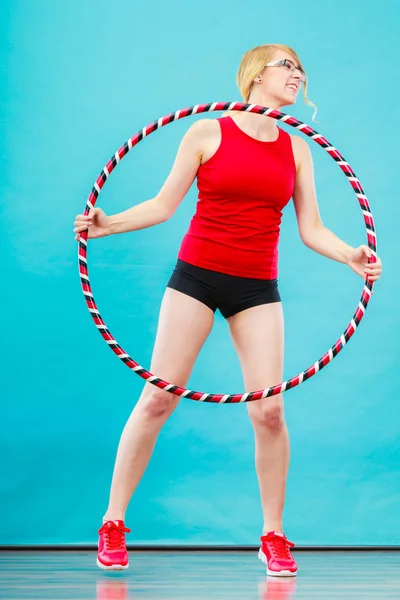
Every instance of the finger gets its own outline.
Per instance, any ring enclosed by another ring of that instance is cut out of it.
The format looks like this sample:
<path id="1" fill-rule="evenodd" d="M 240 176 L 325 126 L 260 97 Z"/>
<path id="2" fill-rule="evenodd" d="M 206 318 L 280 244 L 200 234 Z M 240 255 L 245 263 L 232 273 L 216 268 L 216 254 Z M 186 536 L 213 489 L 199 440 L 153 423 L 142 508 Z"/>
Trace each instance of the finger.
<path id="1" fill-rule="evenodd" d="M 365 270 L 377 272 L 380 272 L 382 270 L 380 266 L 373 264 L 375 265 L 371 265 L 365 266 Z"/>
<path id="2" fill-rule="evenodd" d="M 90 228 L 90 225 L 83 225 L 79 227 L 75 227 L 73 230 L 73 233 L 79 233 L 88 229 L 89 226 Z"/>
<path id="3" fill-rule="evenodd" d="M 373 276 L 379 276 L 381 275 L 381 271 L 378 269 L 379 270 L 374 269 L 372 270 L 370 270 L 366 271 L 368 275 Z"/>
<path id="4" fill-rule="evenodd" d="M 86 228 L 92 225 L 92 223 L 91 221 L 87 222 L 79 221 L 75 221 L 74 224 L 75 227 L 86 227 Z"/>
<path id="5" fill-rule="evenodd" d="M 92 221 L 77 221 L 73 224 L 77 227 L 84 227 L 88 228 L 89 227 L 93 224 Z"/>
<path id="6" fill-rule="evenodd" d="M 370 248 L 368 246 L 364 245 L 363 244 L 362 248 L 365 254 L 368 258 L 371 258 L 372 256 L 372 252 Z"/>
<path id="7" fill-rule="evenodd" d="M 91 220 L 91 218 L 87 216 L 83 215 L 78 215 L 75 220 L 74 223 L 76 225 L 83 223 L 90 222 Z"/>
<path id="8" fill-rule="evenodd" d="M 94 217 L 98 213 L 100 209 L 98 208 L 91 208 L 88 214 L 88 218 L 90 219 Z"/>

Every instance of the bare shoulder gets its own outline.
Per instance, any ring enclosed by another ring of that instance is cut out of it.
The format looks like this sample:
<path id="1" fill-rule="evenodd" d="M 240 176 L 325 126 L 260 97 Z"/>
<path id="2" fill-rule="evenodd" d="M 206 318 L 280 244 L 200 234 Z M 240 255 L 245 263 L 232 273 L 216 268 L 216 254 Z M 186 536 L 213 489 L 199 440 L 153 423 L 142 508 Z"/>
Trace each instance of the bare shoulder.
<path id="1" fill-rule="evenodd" d="M 194 135 L 202 136 L 203 135 L 212 135 L 219 132 L 220 128 L 218 123 L 216 119 L 206 118 L 198 120 L 194 123 L 190 127 L 189 131 L 193 132 Z"/>
<path id="2" fill-rule="evenodd" d="M 291 138 L 293 147 L 297 148 L 300 150 L 298 151 L 306 152 L 309 150 L 309 146 L 307 142 L 303 137 L 293 134 L 289 134 Z"/>
<path id="3" fill-rule="evenodd" d="M 205 144 L 208 144 L 212 140 L 217 138 L 220 133 L 220 128 L 216 119 L 208 119 L 201 119 L 193 123 L 185 133 L 184 138 L 192 147 L 203 149 Z"/>
<path id="4" fill-rule="evenodd" d="M 298 170 L 302 162 L 311 156 L 310 148 L 306 140 L 302 137 L 293 134 L 289 134 L 291 139 L 293 152 L 295 160 L 297 170 Z"/>
<path id="5" fill-rule="evenodd" d="M 187 133 L 192 139 L 199 156 L 200 164 L 203 164 L 213 156 L 219 146 L 221 139 L 221 129 L 217 119 L 211 119 L 205 118 L 197 121 L 192 125 Z"/>

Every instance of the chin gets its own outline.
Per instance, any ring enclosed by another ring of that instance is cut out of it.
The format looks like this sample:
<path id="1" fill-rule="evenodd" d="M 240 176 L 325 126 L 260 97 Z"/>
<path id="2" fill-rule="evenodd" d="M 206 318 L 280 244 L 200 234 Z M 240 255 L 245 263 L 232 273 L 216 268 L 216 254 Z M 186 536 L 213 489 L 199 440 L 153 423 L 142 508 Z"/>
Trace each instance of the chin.
<path id="1" fill-rule="evenodd" d="M 285 100 L 285 106 L 290 106 L 296 104 L 297 98 L 295 97 L 290 97 Z"/>
<path id="2" fill-rule="evenodd" d="M 296 99 L 286 99 L 281 103 L 280 107 L 283 108 L 287 106 L 290 106 L 296 104 Z"/>
<path id="3" fill-rule="evenodd" d="M 297 99 L 297 94 L 293 94 L 295 95 L 291 95 L 288 97 L 288 101 L 291 103 L 289 104 L 295 104 Z"/>

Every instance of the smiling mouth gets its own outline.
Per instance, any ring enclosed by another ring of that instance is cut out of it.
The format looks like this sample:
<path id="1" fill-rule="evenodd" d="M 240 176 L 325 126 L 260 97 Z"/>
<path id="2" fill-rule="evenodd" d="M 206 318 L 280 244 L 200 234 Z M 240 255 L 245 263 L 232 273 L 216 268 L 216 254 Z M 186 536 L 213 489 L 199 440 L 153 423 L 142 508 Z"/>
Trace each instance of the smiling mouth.
<path id="1" fill-rule="evenodd" d="M 289 87 L 289 88 L 294 90 L 295 91 L 299 90 L 298 89 L 298 87 L 294 84 L 290 84 L 286 86 Z"/>

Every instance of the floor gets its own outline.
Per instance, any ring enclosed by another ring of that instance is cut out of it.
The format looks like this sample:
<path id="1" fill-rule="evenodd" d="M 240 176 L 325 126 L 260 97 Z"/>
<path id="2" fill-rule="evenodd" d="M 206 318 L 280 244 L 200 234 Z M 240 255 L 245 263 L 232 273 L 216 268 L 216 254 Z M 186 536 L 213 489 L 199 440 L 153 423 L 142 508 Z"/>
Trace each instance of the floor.
<path id="1" fill-rule="evenodd" d="M 21 599 L 128 600 L 132 599 L 161 600 L 199 600 L 217 598 L 221 600 L 275 600 L 304 599 L 333 600 L 372 599 L 377 600 L 400 599 L 400 552 L 296 552 L 295 557 L 299 566 L 298 578 L 267 578 L 263 565 L 253 552 L 131 552 L 131 563 L 128 571 L 114 572 L 103 572 L 95 566 L 95 552 L 80 551 L 54 552 L 2 552 L 0 554 L 0 598 L 10 600 Z"/>

